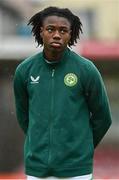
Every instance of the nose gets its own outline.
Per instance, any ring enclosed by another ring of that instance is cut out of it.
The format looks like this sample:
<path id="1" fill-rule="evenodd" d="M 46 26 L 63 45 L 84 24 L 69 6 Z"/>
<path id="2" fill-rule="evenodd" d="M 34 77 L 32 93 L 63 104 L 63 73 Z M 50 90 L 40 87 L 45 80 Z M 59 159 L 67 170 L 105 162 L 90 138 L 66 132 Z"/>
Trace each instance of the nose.
<path id="1" fill-rule="evenodd" d="M 53 35 L 53 38 L 56 39 L 61 39 L 61 36 L 58 30 L 56 30 Z"/>

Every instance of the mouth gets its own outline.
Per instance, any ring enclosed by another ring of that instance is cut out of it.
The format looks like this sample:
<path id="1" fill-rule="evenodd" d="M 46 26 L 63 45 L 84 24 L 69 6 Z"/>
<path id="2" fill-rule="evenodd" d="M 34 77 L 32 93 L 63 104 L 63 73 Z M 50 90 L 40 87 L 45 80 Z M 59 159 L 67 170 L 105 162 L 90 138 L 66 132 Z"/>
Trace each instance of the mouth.
<path id="1" fill-rule="evenodd" d="M 51 45 L 52 47 L 59 48 L 63 45 L 62 44 L 58 42 L 52 42 Z"/>

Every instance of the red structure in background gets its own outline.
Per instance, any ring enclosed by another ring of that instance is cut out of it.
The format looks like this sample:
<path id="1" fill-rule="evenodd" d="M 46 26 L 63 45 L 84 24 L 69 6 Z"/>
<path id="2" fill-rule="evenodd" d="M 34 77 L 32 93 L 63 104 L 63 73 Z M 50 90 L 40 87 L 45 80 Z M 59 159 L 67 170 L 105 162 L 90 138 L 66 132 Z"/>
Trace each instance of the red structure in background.
<path id="1" fill-rule="evenodd" d="M 77 52 L 80 52 L 81 55 L 87 57 L 87 58 L 91 58 L 95 60 L 101 60 L 103 61 L 104 59 L 109 61 L 110 60 L 114 59 L 115 60 L 119 60 L 119 40 L 118 42 L 112 41 L 114 42 L 106 41 L 108 42 L 104 41 L 84 41 L 80 42 L 80 45 L 76 47 L 76 49 Z"/>

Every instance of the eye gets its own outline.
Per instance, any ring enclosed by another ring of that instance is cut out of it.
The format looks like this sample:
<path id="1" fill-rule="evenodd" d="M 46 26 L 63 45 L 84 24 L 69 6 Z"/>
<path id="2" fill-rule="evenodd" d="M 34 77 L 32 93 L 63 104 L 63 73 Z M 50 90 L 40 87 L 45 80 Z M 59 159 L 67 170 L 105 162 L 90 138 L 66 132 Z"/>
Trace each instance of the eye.
<path id="1" fill-rule="evenodd" d="M 62 34 L 68 33 L 70 31 L 67 29 L 61 29 L 60 32 Z"/>
<path id="2" fill-rule="evenodd" d="M 49 33 L 53 32 L 53 28 L 49 27 L 48 26 L 47 30 Z"/>
<path id="3" fill-rule="evenodd" d="M 63 34 L 67 32 L 64 30 L 59 31 Z"/>
<path id="4" fill-rule="evenodd" d="M 48 32 L 52 32 L 52 29 L 48 29 Z"/>

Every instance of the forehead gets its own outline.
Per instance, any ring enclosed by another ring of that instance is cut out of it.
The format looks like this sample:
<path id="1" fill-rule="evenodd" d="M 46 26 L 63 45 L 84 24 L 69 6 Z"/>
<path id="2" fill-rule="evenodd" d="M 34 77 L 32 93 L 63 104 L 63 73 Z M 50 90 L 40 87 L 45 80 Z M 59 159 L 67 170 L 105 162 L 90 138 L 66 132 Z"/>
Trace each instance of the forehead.
<path id="1" fill-rule="evenodd" d="M 54 15 L 49 16 L 45 17 L 45 19 L 43 21 L 43 26 L 53 25 L 56 26 L 62 26 L 71 27 L 71 25 L 68 19 L 67 18 Z"/>

